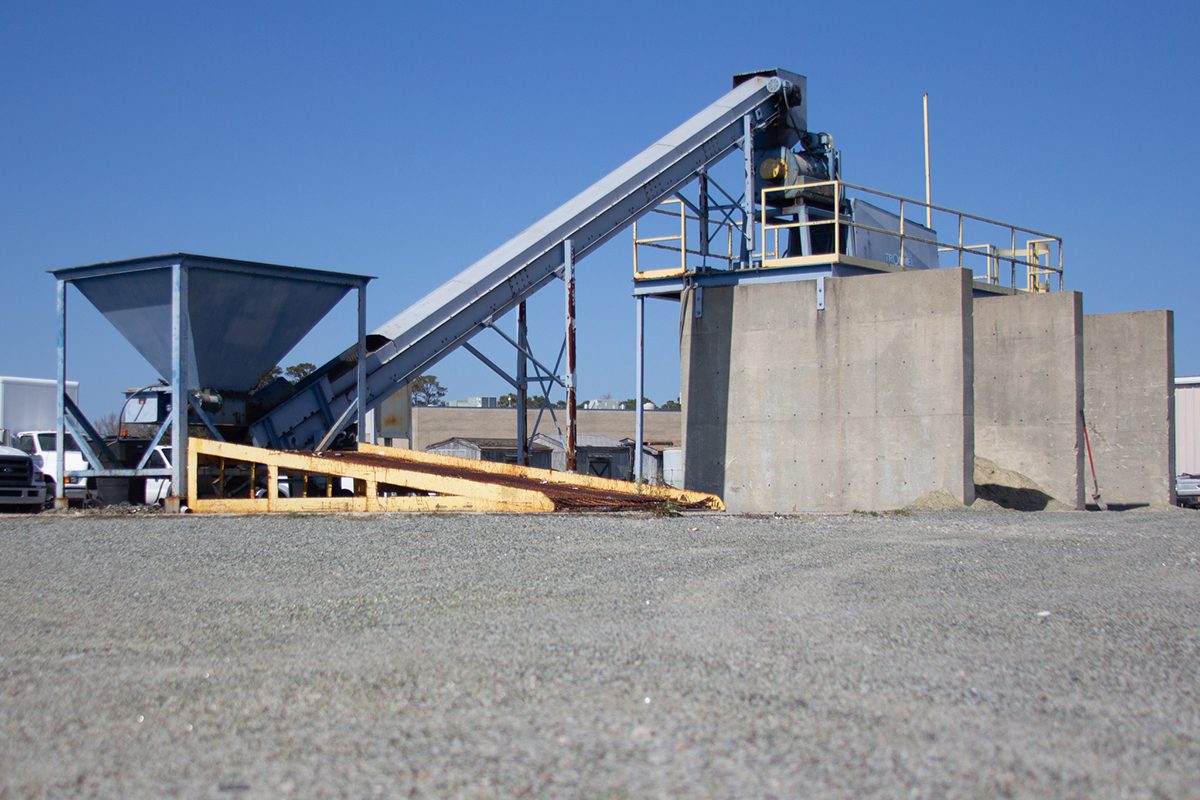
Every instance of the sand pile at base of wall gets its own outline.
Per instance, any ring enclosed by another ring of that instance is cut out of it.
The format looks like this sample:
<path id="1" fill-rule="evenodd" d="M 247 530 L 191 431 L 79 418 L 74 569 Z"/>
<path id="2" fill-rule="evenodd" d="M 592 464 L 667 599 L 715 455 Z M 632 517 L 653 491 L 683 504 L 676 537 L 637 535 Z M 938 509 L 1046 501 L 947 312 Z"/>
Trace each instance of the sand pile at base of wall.
<path id="1" fill-rule="evenodd" d="M 1005 469 L 985 458 L 975 457 L 974 479 L 977 501 L 982 500 L 1007 509 L 1025 511 L 1073 511 L 1073 507 L 1054 499 L 1038 484 L 1028 477 L 1016 471 Z"/>
<path id="2" fill-rule="evenodd" d="M 939 489 L 928 492 L 903 508 L 907 511 L 965 511 L 969 510 L 1070 511 L 1074 509 L 1050 496 L 1034 481 L 1021 473 L 1005 469 L 985 458 L 976 457 L 974 473 L 976 500 L 971 506 L 965 505 L 946 489 Z"/>
<path id="3" fill-rule="evenodd" d="M 906 511 L 967 511 L 972 509 L 965 505 L 946 489 L 938 489 L 925 493 L 902 509 Z"/>

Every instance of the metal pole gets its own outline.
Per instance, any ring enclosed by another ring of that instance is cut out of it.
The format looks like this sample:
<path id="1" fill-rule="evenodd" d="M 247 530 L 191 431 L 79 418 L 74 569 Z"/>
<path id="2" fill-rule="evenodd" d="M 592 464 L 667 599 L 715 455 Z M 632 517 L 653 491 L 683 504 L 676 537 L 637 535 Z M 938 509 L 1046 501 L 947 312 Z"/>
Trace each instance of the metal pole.
<path id="1" fill-rule="evenodd" d="M 527 396 L 527 359 L 525 355 L 527 348 L 527 310 L 526 303 L 523 299 L 518 305 L 517 324 L 517 340 L 519 344 L 517 355 L 516 378 L 517 442 L 517 457 L 519 465 L 528 465 Z"/>
<path id="2" fill-rule="evenodd" d="M 181 510 L 182 500 L 186 492 L 186 469 L 188 457 L 188 404 L 186 397 L 188 386 L 187 370 L 188 334 L 187 294 L 188 288 L 188 270 L 181 262 L 172 265 L 172 374 L 171 387 L 172 395 L 171 418 L 172 466 L 172 486 L 166 501 L 166 509 L 175 513 Z"/>
<path id="3" fill-rule="evenodd" d="M 754 223 L 754 157 L 752 135 L 752 123 L 751 118 L 748 114 L 743 117 L 743 143 L 745 183 L 744 206 L 744 249 L 742 263 L 744 267 L 749 267 L 755 244 Z"/>
<path id="4" fill-rule="evenodd" d="M 702 259 L 701 266 L 707 266 L 710 247 L 709 211 L 708 178 L 706 169 L 700 169 L 698 177 L 698 196 L 700 244 L 700 250 Z"/>
<path id="5" fill-rule="evenodd" d="M 576 453 L 577 427 L 576 394 L 576 352 L 575 329 L 575 284 L 573 242 L 570 238 L 564 241 L 564 277 L 566 300 L 567 402 L 567 412 L 568 424 L 566 448 L 566 471 L 575 472 L 577 465 Z"/>
<path id="6" fill-rule="evenodd" d="M 642 399 L 644 395 L 644 296 L 637 296 L 636 301 L 636 364 L 635 395 L 637 399 L 635 405 L 635 435 L 636 443 L 634 455 L 634 481 L 640 484 L 644 478 L 643 456 L 644 440 L 644 409 Z"/>
<path id="7" fill-rule="evenodd" d="M 57 321 L 57 388 L 56 411 L 56 464 L 58 479 L 55 486 L 55 498 L 54 503 L 56 508 L 67 508 L 67 501 L 65 495 L 65 419 L 66 365 L 66 283 L 58 279 L 56 289 Z"/>
<path id="8" fill-rule="evenodd" d="M 362 442 L 367 441 L 366 363 L 366 297 L 365 292 L 366 288 L 365 284 L 359 286 L 357 291 L 358 307 L 358 324 L 356 392 L 357 401 L 357 441 Z"/>
<path id="9" fill-rule="evenodd" d="M 932 228 L 931 186 L 929 115 L 928 92 L 923 94 L 924 134 L 925 189 L 926 211 L 926 227 Z"/>

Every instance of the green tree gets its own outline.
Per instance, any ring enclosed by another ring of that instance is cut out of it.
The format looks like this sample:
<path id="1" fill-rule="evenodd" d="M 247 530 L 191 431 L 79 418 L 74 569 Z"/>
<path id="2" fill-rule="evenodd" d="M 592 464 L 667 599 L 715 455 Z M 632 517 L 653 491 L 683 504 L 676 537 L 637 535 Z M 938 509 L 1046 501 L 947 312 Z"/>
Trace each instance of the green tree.
<path id="1" fill-rule="evenodd" d="M 316 365 L 309 362 L 303 362 L 287 367 L 284 371 L 285 376 L 291 383 L 297 383 L 316 369 Z"/>
<path id="2" fill-rule="evenodd" d="M 428 374 L 419 376 L 411 381 L 409 385 L 412 393 L 412 405 L 417 406 L 438 406 L 443 405 L 443 399 L 447 392 L 446 388 L 440 384 L 436 375 Z"/>
<path id="3" fill-rule="evenodd" d="M 515 408 L 517 405 L 517 395 L 514 393 L 509 393 L 498 397 L 497 402 L 498 407 L 505 408 Z"/>
<path id="4" fill-rule="evenodd" d="M 668 400 L 657 407 L 661 410 L 672 411 L 681 411 L 681 404 L 675 400 Z"/>

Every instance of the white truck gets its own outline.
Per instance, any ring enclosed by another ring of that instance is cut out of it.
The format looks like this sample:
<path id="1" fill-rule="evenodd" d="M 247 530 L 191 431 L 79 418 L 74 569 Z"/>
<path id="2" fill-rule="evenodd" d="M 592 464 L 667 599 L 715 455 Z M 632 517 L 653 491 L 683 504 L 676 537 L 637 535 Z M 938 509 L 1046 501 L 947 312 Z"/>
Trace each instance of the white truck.
<path id="1" fill-rule="evenodd" d="M 59 478 L 57 470 L 57 440 L 55 431 L 51 430 L 19 431 L 13 439 L 16 448 L 32 457 L 36 468 L 40 470 L 48 485 L 52 498 Z M 65 440 L 65 469 L 67 473 L 88 469 L 88 463 L 71 434 L 67 432 Z M 74 477 L 68 474 L 64 484 L 64 494 L 69 502 L 85 502 L 90 495 L 86 479 Z"/>
<path id="2" fill-rule="evenodd" d="M 16 449 L 31 459 L 34 467 L 45 479 L 45 490 L 49 498 L 53 499 L 57 480 L 56 438 L 54 432 L 56 425 L 56 400 L 57 384 L 55 380 L 7 376 L 0 376 L 0 445 Z M 69 434 L 65 456 L 67 471 L 86 469 L 88 464 Z M 86 481 L 69 479 L 64 491 L 68 499 L 77 502 L 87 498 Z M 79 386 L 77 381 L 67 381 L 66 394 L 74 402 L 78 402 Z"/>
<path id="3" fill-rule="evenodd" d="M 40 471 L 34 464 L 32 457 L 17 449 L 0 445 L 0 508 L 17 508 L 36 512 L 44 508 L 52 497 Z"/>

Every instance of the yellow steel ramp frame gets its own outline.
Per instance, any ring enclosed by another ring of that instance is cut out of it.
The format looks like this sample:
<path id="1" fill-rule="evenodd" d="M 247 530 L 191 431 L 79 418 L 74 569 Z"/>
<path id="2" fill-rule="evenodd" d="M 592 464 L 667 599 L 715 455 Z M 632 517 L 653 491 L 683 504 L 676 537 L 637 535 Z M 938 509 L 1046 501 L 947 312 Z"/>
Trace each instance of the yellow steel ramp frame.
<path id="1" fill-rule="evenodd" d="M 408 471 L 391 467 L 369 466 L 344 462 L 333 454 L 314 455 L 300 452 L 274 450 L 194 438 L 189 445 L 188 484 L 188 507 L 196 513 L 249 513 L 273 511 L 319 512 L 370 511 L 464 511 L 527 512 L 554 511 L 554 503 L 538 492 L 459 478 Z M 229 498 L 206 498 L 198 494 L 198 477 L 201 456 L 267 466 L 267 497 Z M 365 490 L 362 495 L 350 497 L 286 497 L 278 495 L 278 478 L 280 469 L 319 476 L 346 477 L 363 482 Z M 437 496 L 378 496 L 379 484 L 400 486 Z"/>
<path id="2" fill-rule="evenodd" d="M 573 486 L 625 493 L 632 492 L 644 497 L 691 506 L 702 506 L 711 510 L 724 511 L 725 507 L 720 496 L 668 486 L 659 486 L 559 471 L 410 450 L 361 443 L 357 446 L 360 452 L 399 457 L 415 462 L 464 468 L 497 475 L 533 479 L 549 484 L 569 487 Z"/>
<path id="3" fill-rule="evenodd" d="M 273 450 L 193 438 L 189 447 L 188 506 L 198 513 L 253 513 L 273 511 L 410 511 L 476 511 L 534 513 L 570 508 L 644 508 L 660 503 L 673 503 L 683 507 L 725 510 L 719 497 L 703 493 L 575 474 L 364 444 L 360 444 L 357 451 L 314 453 Z M 198 490 L 201 459 L 266 466 L 266 497 L 202 497 Z M 278 494 L 280 470 L 314 476 L 354 478 L 357 491 L 354 497 L 288 497 Z M 381 496 L 378 487 L 386 485 L 422 493 L 417 495 Z"/>

